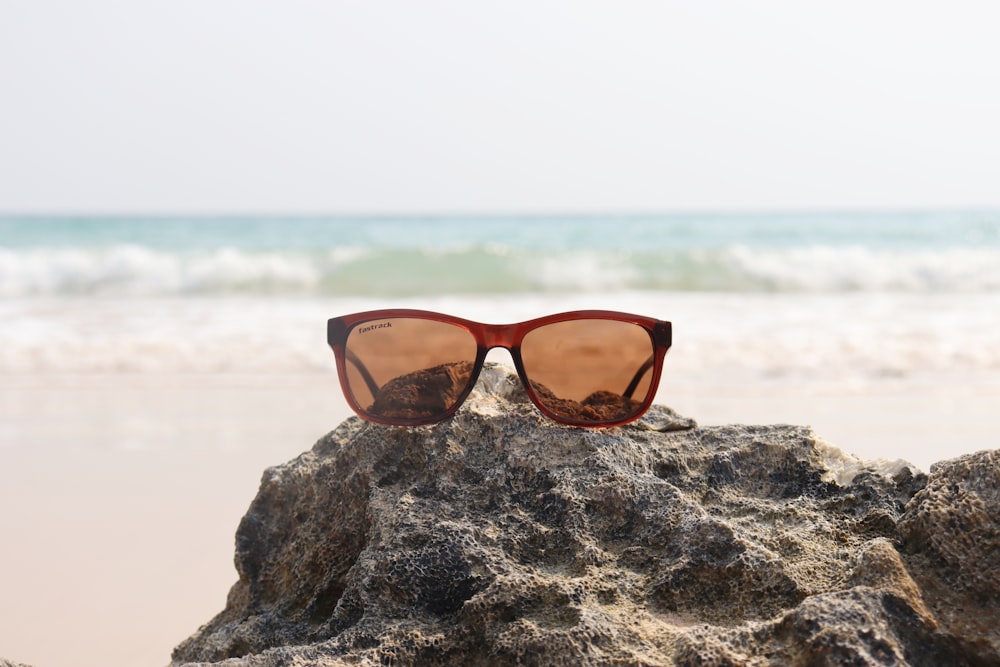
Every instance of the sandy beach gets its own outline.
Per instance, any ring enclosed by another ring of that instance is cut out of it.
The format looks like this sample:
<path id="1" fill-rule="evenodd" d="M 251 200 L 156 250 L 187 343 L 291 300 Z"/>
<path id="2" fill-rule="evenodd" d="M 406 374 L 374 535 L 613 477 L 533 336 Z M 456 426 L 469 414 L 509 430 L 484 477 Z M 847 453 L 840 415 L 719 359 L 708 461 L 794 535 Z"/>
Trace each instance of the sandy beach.
<path id="1" fill-rule="evenodd" d="M 227 591 L 237 577 L 232 563 L 235 528 L 255 494 L 263 469 L 293 458 L 349 415 L 332 370 L 330 374 L 6 374 L 0 392 L 0 501 L 6 509 L 0 517 L 6 547 L 0 554 L 0 587 L 6 600 L 0 615 L 0 655 L 43 667 L 128 667 L 166 664 L 173 647 L 223 608 Z M 994 406 L 1000 394 L 954 395 L 842 395 L 786 391 L 763 394 L 709 391 L 667 385 L 658 398 L 703 423 L 811 423 L 824 439 L 861 458 L 904 458 L 925 469 L 944 451 L 951 455 L 996 446 Z"/>
<path id="2" fill-rule="evenodd" d="M 232 563 L 234 530 L 255 493 L 263 469 L 296 456 L 345 415 L 328 409 L 336 396 L 308 377 L 144 376 L 7 376 L 0 391 L 0 476 L 0 500 L 5 508 L 0 523 L 6 546 L 0 555 L 0 585 L 5 601 L 0 617 L 0 655 L 34 665 L 166 665 L 172 647 L 222 608 L 229 586 L 237 579 Z"/>

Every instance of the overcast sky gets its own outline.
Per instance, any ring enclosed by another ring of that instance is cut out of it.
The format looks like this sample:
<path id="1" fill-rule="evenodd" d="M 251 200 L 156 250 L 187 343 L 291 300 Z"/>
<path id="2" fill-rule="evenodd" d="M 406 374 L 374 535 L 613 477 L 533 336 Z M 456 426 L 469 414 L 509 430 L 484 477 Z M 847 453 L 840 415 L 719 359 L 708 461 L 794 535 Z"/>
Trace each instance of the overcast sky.
<path id="1" fill-rule="evenodd" d="M 1000 2 L 992 1 L 845 0 L 529 1 L 345 0 L 0 0 L 0 212 L 564 212 L 776 209 L 1000 207 Z"/>

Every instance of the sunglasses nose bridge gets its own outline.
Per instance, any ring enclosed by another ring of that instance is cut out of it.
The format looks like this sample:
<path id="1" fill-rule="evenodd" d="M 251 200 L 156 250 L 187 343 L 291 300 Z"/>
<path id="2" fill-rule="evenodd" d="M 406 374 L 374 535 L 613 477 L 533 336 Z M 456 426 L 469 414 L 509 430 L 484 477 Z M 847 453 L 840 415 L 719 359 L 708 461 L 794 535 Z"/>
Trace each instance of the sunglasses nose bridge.
<path id="1" fill-rule="evenodd" d="M 515 325 L 489 325 L 483 330 L 485 349 L 504 348 L 510 351 L 513 346 L 516 334 L 516 329 Z"/>

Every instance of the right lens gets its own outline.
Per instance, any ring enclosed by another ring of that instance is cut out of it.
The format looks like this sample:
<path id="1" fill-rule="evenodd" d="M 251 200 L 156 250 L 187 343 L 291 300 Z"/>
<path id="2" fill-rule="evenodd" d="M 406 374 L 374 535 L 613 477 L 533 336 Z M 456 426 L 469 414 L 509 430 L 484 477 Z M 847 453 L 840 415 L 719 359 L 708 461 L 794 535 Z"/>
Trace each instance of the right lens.
<path id="1" fill-rule="evenodd" d="M 600 425 L 631 419 L 640 413 L 650 394 L 654 353 L 653 341 L 648 331 L 635 323 L 608 319 L 583 318 L 543 325 L 526 333 L 521 343 L 521 356 L 525 372 L 539 403 L 565 423 L 584 425 Z"/>
<path id="2" fill-rule="evenodd" d="M 471 332 L 454 324 L 419 318 L 387 318 L 357 324 L 348 334 L 345 349 L 348 389 L 358 405 L 370 416 L 387 421 L 432 420 L 442 418 L 452 409 L 469 386 L 477 354 L 477 344 Z"/>

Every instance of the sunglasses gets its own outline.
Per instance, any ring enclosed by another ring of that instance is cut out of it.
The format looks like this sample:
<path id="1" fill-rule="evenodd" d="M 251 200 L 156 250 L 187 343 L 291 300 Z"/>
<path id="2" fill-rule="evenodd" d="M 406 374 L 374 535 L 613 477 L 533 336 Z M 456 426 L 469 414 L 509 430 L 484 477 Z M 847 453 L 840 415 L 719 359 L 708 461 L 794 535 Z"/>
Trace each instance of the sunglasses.
<path id="1" fill-rule="evenodd" d="M 490 349 L 497 347 L 508 349 L 528 397 L 544 415 L 561 424 L 590 427 L 607 427 L 625 424 L 640 417 L 651 405 L 659 382 L 664 356 L 671 344 L 671 323 L 641 316 L 611 311 L 589 310 L 562 313 L 509 325 L 489 325 L 428 311 L 395 309 L 363 312 L 329 319 L 327 332 L 328 342 L 333 350 L 344 395 L 354 411 L 367 420 L 387 425 L 412 426 L 439 422 L 453 415 L 472 391 Z"/>

